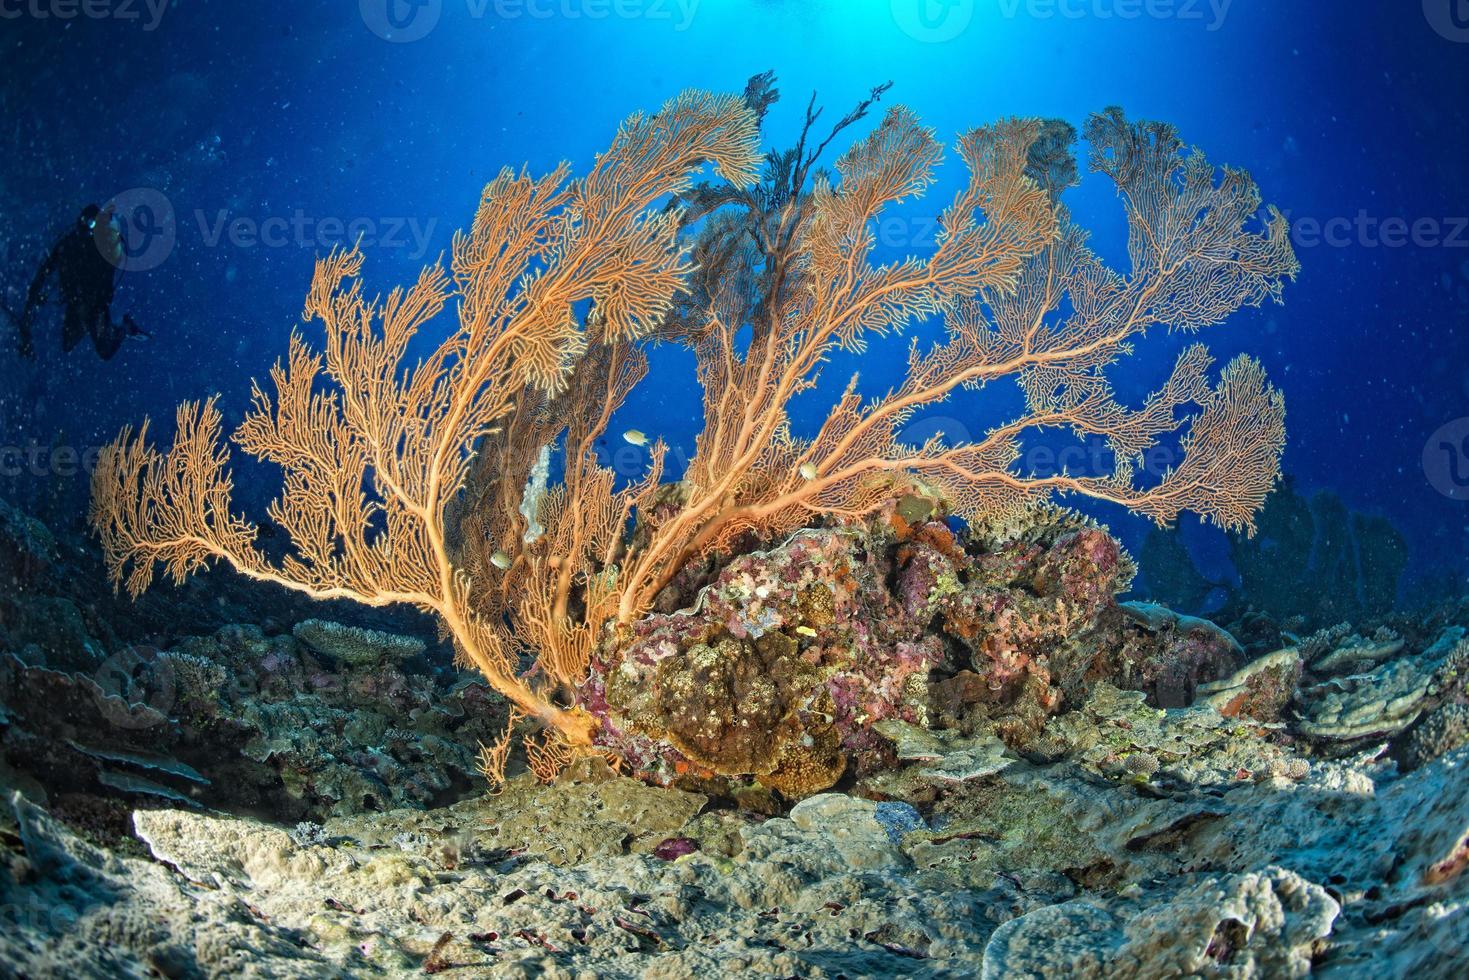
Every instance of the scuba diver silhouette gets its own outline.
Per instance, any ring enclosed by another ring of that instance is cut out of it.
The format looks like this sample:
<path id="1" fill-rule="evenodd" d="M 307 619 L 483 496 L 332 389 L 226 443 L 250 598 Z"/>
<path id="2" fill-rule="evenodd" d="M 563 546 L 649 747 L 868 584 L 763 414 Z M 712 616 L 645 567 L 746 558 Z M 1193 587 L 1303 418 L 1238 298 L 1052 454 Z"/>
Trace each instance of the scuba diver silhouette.
<path id="1" fill-rule="evenodd" d="M 35 356 L 32 336 L 36 312 L 45 303 L 47 282 L 55 275 L 64 312 L 61 346 L 69 353 L 88 334 L 102 360 L 111 360 L 127 336 L 145 340 L 150 337 L 126 314 L 120 324 L 111 320 L 111 309 L 123 255 L 123 241 L 110 207 L 104 210 L 90 203 L 78 217 L 73 227 L 57 241 L 36 273 L 29 287 L 24 310 L 17 319 L 20 336 L 20 354 L 27 358 Z"/>

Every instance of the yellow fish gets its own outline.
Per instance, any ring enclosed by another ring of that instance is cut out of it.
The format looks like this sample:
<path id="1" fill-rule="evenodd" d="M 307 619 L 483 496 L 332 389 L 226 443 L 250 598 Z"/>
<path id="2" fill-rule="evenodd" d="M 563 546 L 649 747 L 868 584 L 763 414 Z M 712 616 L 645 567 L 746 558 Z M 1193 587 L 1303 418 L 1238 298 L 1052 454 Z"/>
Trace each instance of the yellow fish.
<path id="1" fill-rule="evenodd" d="M 795 628 L 795 632 L 806 637 L 816 637 L 818 634 L 814 628 L 803 625 Z"/>
<path id="2" fill-rule="evenodd" d="M 508 554 L 503 551 L 497 551 L 490 557 L 491 564 L 498 569 L 503 570 L 509 569 L 512 563 L 512 559 Z"/>
<path id="3" fill-rule="evenodd" d="M 646 446 L 648 443 L 648 439 L 645 433 L 637 429 L 630 429 L 623 433 L 623 439 L 628 443 L 635 446 Z"/>
<path id="4" fill-rule="evenodd" d="M 805 480 L 809 481 L 813 480 L 819 475 L 815 464 L 809 462 L 805 462 L 799 468 L 799 474 Z"/>

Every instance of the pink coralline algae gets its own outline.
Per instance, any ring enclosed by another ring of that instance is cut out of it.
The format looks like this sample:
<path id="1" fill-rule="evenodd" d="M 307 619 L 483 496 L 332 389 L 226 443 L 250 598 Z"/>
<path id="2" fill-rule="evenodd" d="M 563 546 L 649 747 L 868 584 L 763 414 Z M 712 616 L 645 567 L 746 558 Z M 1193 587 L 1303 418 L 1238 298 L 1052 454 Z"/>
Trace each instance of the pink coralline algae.
<path id="1" fill-rule="evenodd" d="M 688 837 L 673 837 L 660 842 L 653 850 L 653 856 L 661 860 L 670 861 L 695 852 L 700 849 L 698 843 Z"/>

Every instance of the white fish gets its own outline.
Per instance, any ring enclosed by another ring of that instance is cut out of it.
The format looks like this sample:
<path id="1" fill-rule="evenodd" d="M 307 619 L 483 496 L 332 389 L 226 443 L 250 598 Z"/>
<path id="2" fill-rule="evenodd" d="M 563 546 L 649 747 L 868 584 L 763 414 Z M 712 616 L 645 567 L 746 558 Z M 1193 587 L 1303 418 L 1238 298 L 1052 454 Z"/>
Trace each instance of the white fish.
<path id="1" fill-rule="evenodd" d="M 623 439 L 628 443 L 635 446 L 646 446 L 648 443 L 648 438 L 645 433 L 637 429 L 630 429 L 623 433 Z"/>
<path id="2" fill-rule="evenodd" d="M 805 480 L 810 481 L 815 479 L 818 475 L 817 468 L 814 463 L 806 462 L 799 467 L 799 475 Z"/>
<path id="3" fill-rule="evenodd" d="M 512 563 L 511 557 L 503 551 L 496 551 L 491 557 L 490 561 L 493 566 L 503 571 L 509 569 Z"/>

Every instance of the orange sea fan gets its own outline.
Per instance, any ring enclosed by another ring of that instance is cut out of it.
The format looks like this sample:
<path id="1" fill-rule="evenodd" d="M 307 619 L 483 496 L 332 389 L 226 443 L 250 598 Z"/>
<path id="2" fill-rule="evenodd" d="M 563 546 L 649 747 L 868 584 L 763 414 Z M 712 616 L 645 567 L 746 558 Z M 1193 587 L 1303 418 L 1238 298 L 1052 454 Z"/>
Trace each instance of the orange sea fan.
<path id="1" fill-rule="evenodd" d="M 932 253 L 877 264 L 874 229 L 885 209 L 932 186 L 943 147 L 908 109 L 894 108 L 825 175 L 813 167 L 822 148 L 875 104 L 883 86 L 818 141 L 811 109 L 797 149 L 759 160 L 757 121 L 773 99 L 768 78 L 742 99 L 687 92 L 655 114 L 632 116 L 582 179 L 564 164 L 541 178 L 505 169 L 486 188 L 472 227 L 455 237 L 451 261 L 382 299 L 364 296 L 356 249 L 320 260 L 304 309 L 327 330 L 321 353 L 296 335 L 234 437 L 239 447 L 282 468 L 282 491 L 269 514 L 288 534 L 290 553 L 274 562 L 255 547 L 256 527 L 231 511 L 228 462 L 214 401 L 181 406 L 173 448 L 154 450 L 145 425 L 108 448 L 95 475 L 92 516 L 115 580 L 138 595 L 160 565 L 176 580 L 219 558 L 252 577 L 316 596 L 413 605 L 438 615 L 461 655 L 523 714 L 553 729 L 530 750 L 533 767 L 547 777 L 592 740 L 595 721 L 576 704 L 608 623 L 629 623 L 655 606 L 683 567 L 748 536 L 769 539 L 832 516 L 860 518 L 917 481 L 973 521 L 1003 520 L 1059 492 L 1102 498 L 1164 523 L 1187 508 L 1226 528 L 1246 528 L 1277 477 L 1284 436 L 1284 403 L 1254 359 L 1239 357 L 1212 383 L 1207 350 L 1188 345 L 1167 381 L 1138 408 L 1118 400 L 1105 373 L 1151 326 L 1192 331 L 1219 323 L 1240 307 L 1276 299 L 1297 268 L 1279 212 L 1259 213 L 1259 192 L 1242 170 L 1216 170 L 1161 123 L 1131 123 L 1110 109 L 1087 123 L 1091 169 L 1114 181 L 1128 219 L 1129 270 L 1113 271 L 1097 257 L 1061 199 L 1078 174 L 1071 126 L 1038 120 L 1008 120 L 961 135 L 955 147 L 968 179 L 941 211 Z M 648 376 L 647 341 L 682 342 L 695 354 L 705 425 L 680 483 L 663 484 L 666 445 L 654 441 L 641 476 L 619 479 L 596 454 L 615 412 Z M 839 350 L 854 351 L 928 317 L 942 317 L 947 336 L 929 349 L 910 344 L 904 382 L 877 398 L 863 399 L 854 378 L 813 433 L 798 433 L 787 412 Z M 1020 385 L 1024 410 L 971 441 L 907 443 L 909 423 L 956 392 L 1008 378 Z M 1105 440 L 1117 461 L 1110 474 L 1033 474 L 1020 465 L 1022 439 L 1048 427 Z M 450 309 L 455 319 L 443 343 L 420 362 L 405 360 L 411 338 Z M 1165 439 L 1178 442 L 1177 464 L 1149 485 L 1134 480 L 1141 458 Z M 506 740 L 486 749 L 486 769 L 501 772 L 509 751 Z M 724 184 L 692 183 L 708 163 Z M 562 478 L 549 482 L 549 457 L 559 451 Z"/>
<path id="2" fill-rule="evenodd" d="M 411 286 L 379 299 L 365 297 L 359 277 L 363 258 L 355 248 L 320 260 L 305 304 L 305 318 L 321 320 L 327 334 L 324 353 L 313 352 L 299 334 L 292 337 L 287 361 L 271 370 L 272 391 L 256 385 L 252 408 L 234 435 L 240 448 L 281 468 L 284 483 L 269 515 L 287 533 L 291 552 L 274 564 L 255 547 L 257 527 L 231 512 L 228 454 L 219 444 L 220 418 L 213 401 L 180 407 L 175 445 L 165 454 L 148 444 L 148 426 L 122 434 L 103 454 L 95 477 L 91 516 L 115 581 L 137 595 L 150 584 L 156 564 L 178 581 L 213 559 L 225 561 L 245 574 L 320 598 L 345 597 L 370 605 L 407 603 L 438 615 L 461 655 L 517 708 L 557 730 L 560 744 L 586 744 L 590 725 L 584 715 L 556 702 L 555 680 L 572 668 L 527 676 L 500 626 L 473 606 L 469 581 L 450 553 L 445 514 L 463 487 L 476 444 L 513 414 L 565 389 L 575 365 L 591 347 L 609 341 L 626 344 L 658 326 L 688 267 L 674 225 L 653 205 L 688 187 L 693 175 L 711 161 L 721 177 L 737 184 L 751 179 L 759 159 L 755 118 L 738 99 L 690 91 L 650 116 L 633 116 L 584 179 L 570 182 L 566 165 L 539 180 L 505 171 L 486 188 L 472 230 L 455 238 L 451 275 L 434 265 Z M 416 364 L 406 361 L 407 345 L 422 327 L 453 303 L 458 323 L 435 352 Z M 577 304 L 597 302 L 597 324 L 577 323 Z"/>

